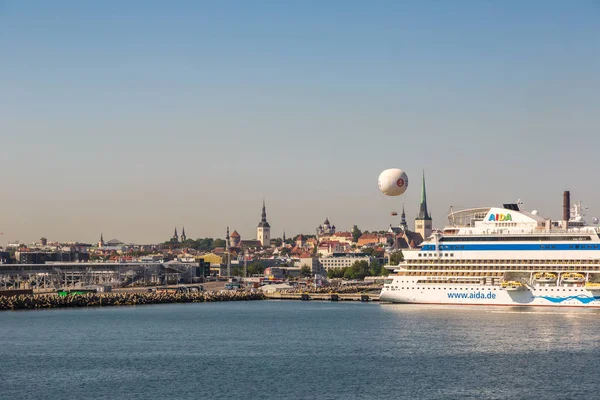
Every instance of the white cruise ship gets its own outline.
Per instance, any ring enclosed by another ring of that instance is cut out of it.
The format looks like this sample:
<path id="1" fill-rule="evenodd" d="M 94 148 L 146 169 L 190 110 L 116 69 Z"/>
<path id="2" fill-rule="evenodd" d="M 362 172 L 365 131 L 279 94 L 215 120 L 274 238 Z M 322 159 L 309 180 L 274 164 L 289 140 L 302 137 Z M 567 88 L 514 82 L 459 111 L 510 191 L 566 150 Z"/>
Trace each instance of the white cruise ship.
<path id="1" fill-rule="evenodd" d="M 418 248 L 413 250 L 404 250 L 404 261 L 399 264 L 385 282 L 380 297 L 381 301 L 401 303 L 520 306 L 600 307 L 600 232 L 597 227 L 586 225 L 580 203 L 570 207 L 569 193 L 565 191 L 562 221 L 553 221 L 542 218 L 535 212 L 522 211 L 518 204 L 506 204 L 502 207 L 491 207 L 470 209 L 453 212 L 449 215 L 449 226 L 441 233 L 435 233 Z"/>

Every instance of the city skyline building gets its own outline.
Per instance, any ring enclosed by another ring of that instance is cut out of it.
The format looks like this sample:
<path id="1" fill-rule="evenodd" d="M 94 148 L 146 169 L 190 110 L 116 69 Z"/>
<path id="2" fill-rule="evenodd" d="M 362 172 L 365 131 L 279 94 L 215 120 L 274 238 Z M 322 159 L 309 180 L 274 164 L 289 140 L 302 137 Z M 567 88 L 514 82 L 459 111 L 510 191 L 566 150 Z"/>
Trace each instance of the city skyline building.
<path id="1" fill-rule="evenodd" d="M 423 171 L 422 175 L 421 196 L 419 209 L 419 213 L 415 219 L 415 232 L 421 234 L 422 238 L 425 239 L 432 235 L 432 219 L 428 211 L 426 195 L 425 176 Z"/>
<path id="2" fill-rule="evenodd" d="M 264 248 L 270 246 L 270 224 L 267 222 L 265 201 L 263 198 L 263 204 L 262 209 L 261 220 L 257 227 L 257 239 Z"/>

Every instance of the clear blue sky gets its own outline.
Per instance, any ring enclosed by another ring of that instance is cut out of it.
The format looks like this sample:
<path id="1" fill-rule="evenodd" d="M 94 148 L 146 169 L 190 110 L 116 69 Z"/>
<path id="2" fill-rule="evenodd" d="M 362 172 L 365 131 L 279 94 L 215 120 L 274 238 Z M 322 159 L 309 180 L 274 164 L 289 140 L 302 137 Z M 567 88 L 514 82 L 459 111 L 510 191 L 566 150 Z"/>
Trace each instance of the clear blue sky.
<path id="1" fill-rule="evenodd" d="M 96 241 L 100 233 L 129 242 L 154 242 L 167 239 L 175 226 L 185 225 L 189 237 L 222 236 L 227 224 L 246 238 L 254 238 L 264 195 L 273 236 L 310 232 L 327 217 L 342 230 L 355 223 L 363 229 L 386 229 L 392 221 L 389 212 L 405 203 L 411 222 L 418 210 L 420 171 L 426 170 L 428 197 L 435 227 L 443 227 L 449 207 L 496 205 L 519 198 L 545 216 L 559 219 L 562 190 L 571 189 L 574 198 L 588 203 L 590 216 L 600 216 L 599 156 L 600 142 L 600 2 L 596 1 L 211 1 L 0 1 L 0 163 L 3 172 L 0 212 L 0 244 L 11 240 L 32 241 L 42 236 L 58 240 Z M 385 198 L 376 188 L 379 171 L 393 167 L 404 168 L 412 181 L 404 198 Z"/>

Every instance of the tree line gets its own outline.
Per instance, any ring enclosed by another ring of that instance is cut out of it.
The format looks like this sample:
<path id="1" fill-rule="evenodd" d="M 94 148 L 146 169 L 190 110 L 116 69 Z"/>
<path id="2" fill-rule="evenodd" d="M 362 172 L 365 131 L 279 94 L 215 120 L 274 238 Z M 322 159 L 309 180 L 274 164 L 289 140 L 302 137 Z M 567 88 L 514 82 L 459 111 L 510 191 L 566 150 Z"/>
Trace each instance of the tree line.
<path id="1" fill-rule="evenodd" d="M 333 278 L 356 279 L 361 280 L 368 276 L 387 276 L 390 272 L 385 268 L 376 260 L 369 262 L 362 260 L 360 261 L 355 261 L 350 267 L 334 268 L 327 271 L 327 278 Z"/>
<path id="2" fill-rule="evenodd" d="M 163 243 L 163 247 L 170 248 L 188 248 L 197 250 L 202 251 L 210 251 L 218 247 L 225 247 L 226 243 L 224 239 L 218 238 L 215 239 L 211 238 L 200 238 L 195 240 L 193 239 L 187 239 L 182 242 L 175 242 L 174 240 L 170 240 Z"/>
<path id="3" fill-rule="evenodd" d="M 390 273 L 384 266 L 380 264 L 378 260 L 373 260 L 369 263 L 364 260 L 359 261 L 355 261 L 350 267 L 334 268 L 327 271 L 327 277 L 330 278 L 359 279 L 363 279 L 368 276 L 386 276 Z M 390 254 L 389 265 L 395 266 L 404 259 L 401 250 Z"/>

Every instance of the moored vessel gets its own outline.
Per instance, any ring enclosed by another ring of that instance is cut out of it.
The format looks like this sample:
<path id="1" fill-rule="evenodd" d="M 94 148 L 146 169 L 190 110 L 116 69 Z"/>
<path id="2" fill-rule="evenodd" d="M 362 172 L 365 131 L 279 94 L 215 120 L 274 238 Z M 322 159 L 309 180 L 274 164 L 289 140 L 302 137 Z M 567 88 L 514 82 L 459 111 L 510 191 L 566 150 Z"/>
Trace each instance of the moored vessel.
<path id="1" fill-rule="evenodd" d="M 571 208 L 569 193 L 565 191 L 563 221 L 554 221 L 543 218 L 535 211 L 529 212 L 521 209 L 520 204 L 505 204 L 501 207 L 484 207 L 450 212 L 449 225 L 441 232 L 435 232 L 417 248 L 403 251 L 404 260 L 393 268 L 395 273 L 386 280 L 380 296 L 381 301 L 404 303 L 527 306 L 551 306 L 600 307 L 600 232 L 597 227 L 587 225 L 583 219 L 581 203 Z"/>

